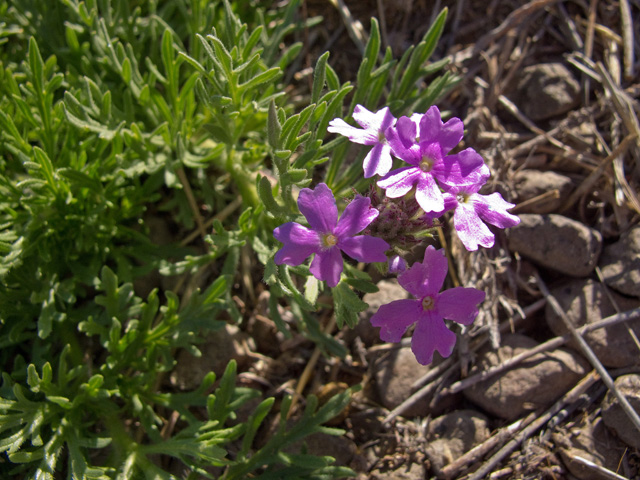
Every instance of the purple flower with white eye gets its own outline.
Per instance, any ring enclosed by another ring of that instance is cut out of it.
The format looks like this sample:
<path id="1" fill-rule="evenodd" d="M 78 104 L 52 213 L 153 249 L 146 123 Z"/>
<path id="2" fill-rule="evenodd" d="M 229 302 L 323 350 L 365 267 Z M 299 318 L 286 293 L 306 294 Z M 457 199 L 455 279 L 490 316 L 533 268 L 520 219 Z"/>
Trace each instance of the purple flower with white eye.
<path id="1" fill-rule="evenodd" d="M 439 186 L 466 186 L 484 182 L 490 175 L 490 171 L 479 154 L 470 147 L 454 155 L 447 155 L 463 138 L 463 125 L 459 118 L 453 118 L 443 124 L 438 107 L 432 106 L 425 114 L 419 117 L 415 115 L 398 119 L 395 128 L 390 128 L 385 132 L 394 155 L 412 165 L 392 171 L 378 181 L 377 185 L 385 190 L 388 197 L 397 198 L 404 196 L 415 186 L 416 190 L 415 195 L 416 201 L 425 212 L 441 212 L 444 208 L 444 199 Z"/>
<path id="2" fill-rule="evenodd" d="M 366 156 L 363 163 L 364 177 L 369 178 L 375 175 L 384 175 L 388 173 L 392 165 L 391 149 L 385 137 L 386 130 L 395 124 L 396 119 L 390 112 L 389 108 L 385 107 L 375 113 L 369 111 L 361 105 L 356 105 L 352 117 L 363 129 L 353 127 L 340 118 L 336 118 L 329 122 L 327 131 L 348 137 L 351 142 L 374 147 Z"/>
<path id="3" fill-rule="evenodd" d="M 458 287 L 440 292 L 448 271 L 448 265 L 443 250 L 436 250 L 432 245 L 426 249 L 423 262 L 414 264 L 398 277 L 399 284 L 416 298 L 399 300 L 381 306 L 371 319 L 371 324 L 375 327 L 381 327 L 380 336 L 383 341 L 398 342 L 411 324 L 416 324 L 412 337 L 411 348 L 419 363 L 425 365 L 430 363 L 436 350 L 444 357 L 451 356 L 456 340 L 456 335 L 446 327 L 444 319 L 448 319 L 464 325 L 469 325 L 474 321 L 478 313 L 478 305 L 485 299 L 485 293 L 477 289 Z"/>
<path id="4" fill-rule="evenodd" d="M 480 245 L 488 249 L 494 245 L 495 237 L 484 222 L 489 223 L 500 228 L 512 227 L 520 223 L 520 218 L 507 212 L 507 210 L 516 206 L 503 199 L 500 193 L 496 192 L 489 195 L 482 195 L 477 193 L 483 185 L 481 184 L 461 187 L 457 186 L 448 187 L 444 194 L 446 210 L 454 209 L 453 220 L 454 226 L 459 238 L 467 250 L 476 251 Z"/>
<path id="5" fill-rule="evenodd" d="M 275 264 L 299 265 L 312 254 L 316 254 L 310 266 L 310 271 L 317 279 L 326 281 L 329 287 L 334 287 L 338 284 L 343 268 L 342 251 L 353 259 L 363 262 L 387 262 L 385 252 L 390 246 L 382 239 L 367 235 L 356 235 L 368 226 L 380 213 L 370 206 L 370 199 L 359 195 L 347 206 L 339 220 L 336 202 L 332 192 L 326 184 L 320 183 L 314 189 L 302 188 L 298 198 L 298 204 L 300 211 L 306 218 L 311 228 L 305 227 L 295 222 L 288 222 L 274 229 L 274 237 L 285 245 L 275 254 Z"/>

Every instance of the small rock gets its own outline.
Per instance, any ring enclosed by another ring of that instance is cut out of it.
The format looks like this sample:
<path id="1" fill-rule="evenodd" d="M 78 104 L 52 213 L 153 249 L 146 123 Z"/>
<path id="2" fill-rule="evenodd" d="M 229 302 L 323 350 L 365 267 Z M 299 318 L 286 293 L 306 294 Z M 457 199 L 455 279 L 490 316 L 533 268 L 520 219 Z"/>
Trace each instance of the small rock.
<path id="1" fill-rule="evenodd" d="M 599 417 L 592 422 L 587 418 L 583 419 L 579 425 L 568 432 L 560 431 L 553 434 L 554 443 L 559 447 L 561 457 L 568 470 L 580 480 L 609 480 L 611 477 L 605 476 L 594 469 L 586 466 L 575 459 L 575 457 L 580 457 L 593 463 L 613 471 L 618 469 L 620 460 L 625 453 L 625 445 L 606 430 L 603 419 Z"/>
<path id="2" fill-rule="evenodd" d="M 621 406 L 619 401 L 612 391 L 608 391 L 602 404 L 602 415 L 604 422 L 608 428 L 615 432 L 619 438 L 633 448 L 640 449 L 640 432 L 637 428 L 631 421 L 626 413 Z M 618 390 L 627 400 L 636 412 L 640 412 L 640 375 L 636 374 L 629 374 L 618 377 L 615 381 L 614 384 Z"/>
<path id="3" fill-rule="evenodd" d="M 574 277 L 581 277 L 588 276 L 594 269 L 597 263 L 602 246 L 602 238 L 600 233 L 572 219 L 556 214 L 541 215 L 533 214 L 522 214 L 520 224 L 507 231 L 509 248 L 531 259 L 540 265 Z"/>
<path id="4" fill-rule="evenodd" d="M 593 323 L 616 313 L 616 309 L 609 299 L 603 285 L 592 280 L 575 279 L 551 292 L 573 325 L 577 327 L 587 324 Z M 620 368 L 640 363 L 640 357 L 632 336 L 628 333 L 627 328 L 624 324 L 618 324 L 584 333 L 583 337 L 602 363 L 607 367 Z M 568 332 L 562 320 L 548 303 L 545 311 L 548 327 L 557 335 L 563 335 Z M 610 292 L 614 300 L 622 311 L 640 307 L 640 302 L 618 295 L 614 292 Z M 640 338 L 640 315 L 637 319 L 629 320 L 627 324 Z M 580 348 L 572 338 L 567 345 L 576 349 Z"/>
<path id="5" fill-rule="evenodd" d="M 524 113 L 533 121 L 543 120 L 566 113 L 577 105 L 579 101 L 580 86 L 571 73 L 562 63 L 548 63 L 535 65 L 525 68 L 518 83 L 515 98 L 515 102 Z"/>
<path id="6" fill-rule="evenodd" d="M 182 390 L 191 391 L 199 387 L 205 375 L 213 371 L 219 379 L 223 374 L 229 361 L 233 359 L 238 362 L 238 369 L 241 370 L 250 360 L 244 345 L 248 345 L 251 350 L 256 349 L 252 339 L 246 333 L 241 331 L 237 326 L 226 324 L 224 328 L 215 331 L 208 335 L 205 341 L 197 346 L 202 354 L 200 357 L 195 357 L 186 350 L 181 350 L 177 357 L 177 364 L 170 376 L 171 385 Z"/>
<path id="7" fill-rule="evenodd" d="M 528 411 L 548 406 L 578 382 L 588 372 L 588 363 L 582 357 L 568 350 L 559 349 L 553 351 L 540 353 L 526 359 L 516 367 L 472 386 L 464 391 L 467 398 L 495 416 L 509 420 L 517 418 Z M 501 346 L 497 351 L 487 350 L 479 354 L 477 369 L 486 370 L 502 363 L 512 357 L 538 345 L 535 340 L 520 334 L 511 334 L 503 337 Z"/>
<path id="8" fill-rule="evenodd" d="M 517 201 L 520 203 L 547 193 L 556 190 L 558 194 L 557 196 L 547 196 L 544 200 L 535 202 L 529 206 L 524 206 L 520 211 L 524 213 L 532 213 L 543 214 L 555 212 L 565 203 L 572 189 L 572 180 L 568 177 L 552 171 L 543 171 L 531 169 L 525 169 L 517 173 L 515 177 L 516 187 L 518 195 Z"/>
<path id="9" fill-rule="evenodd" d="M 367 309 L 359 314 L 359 323 L 351 330 L 345 331 L 345 341 L 350 344 L 356 337 L 360 337 L 366 347 L 370 346 L 376 343 L 379 339 L 379 328 L 371 326 L 370 318 L 376 313 L 381 305 L 387 304 L 395 300 L 405 299 L 409 297 L 409 293 L 398 284 L 397 280 L 381 280 L 377 285 L 380 291 L 373 293 L 366 293 L 363 297 L 363 301 L 369 305 Z"/>
<path id="10" fill-rule="evenodd" d="M 600 261 L 600 265 L 605 283 L 619 292 L 631 296 L 640 297 L 640 225 L 637 225 L 621 235 L 620 240 L 604 248 Z"/>
<path id="11" fill-rule="evenodd" d="M 488 420 L 485 416 L 472 410 L 458 410 L 437 418 L 430 422 L 428 430 L 425 452 L 431 463 L 432 467 L 437 474 L 447 465 L 451 463 L 475 446 L 486 440 L 489 436 Z"/>
<path id="12" fill-rule="evenodd" d="M 424 366 L 418 363 L 410 348 L 400 348 L 392 352 L 376 364 L 374 374 L 376 390 L 382 404 L 391 411 L 403 402 L 413 393 L 412 384 L 423 376 L 430 370 L 431 366 Z M 423 398 L 410 407 L 402 416 L 409 418 L 419 416 L 426 416 L 429 412 L 429 403 L 432 397 L 428 396 Z"/>

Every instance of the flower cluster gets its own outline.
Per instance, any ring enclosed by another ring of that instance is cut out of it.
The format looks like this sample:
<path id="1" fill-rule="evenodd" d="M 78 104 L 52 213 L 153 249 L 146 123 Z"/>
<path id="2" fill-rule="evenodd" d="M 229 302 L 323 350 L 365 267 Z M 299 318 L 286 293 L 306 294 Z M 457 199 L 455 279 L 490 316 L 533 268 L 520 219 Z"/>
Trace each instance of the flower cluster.
<path id="1" fill-rule="evenodd" d="M 445 358 L 451 354 L 457 337 L 444 324 L 444 318 L 465 325 L 472 323 L 485 296 L 479 289 L 458 287 L 439 293 L 447 274 L 448 266 L 443 251 L 428 246 L 423 261 L 408 267 L 404 257 L 412 247 L 422 242 L 446 212 L 453 212 L 453 225 L 463 245 L 470 251 L 494 246 L 495 236 L 485 223 L 504 228 L 519 224 L 519 218 L 506 211 L 515 205 L 505 201 L 498 192 L 483 196 L 479 192 L 490 176 L 489 169 L 480 155 L 471 147 L 452 153 L 463 137 L 463 124 L 457 117 L 443 122 L 438 108 L 433 106 L 425 113 L 395 119 L 387 106 L 374 114 L 358 104 L 352 116 L 361 128 L 353 127 L 338 117 L 329 123 L 328 131 L 345 136 L 352 142 L 372 147 L 363 161 L 364 178 L 379 177 L 367 197 L 358 195 L 346 208 L 339 219 L 335 198 L 327 185 L 320 183 L 313 189 L 302 189 L 298 199 L 299 209 L 308 221 L 310 229 L 292 221 L 274 229 L 274 237 L 285 245 L 275 255 L 276 264 L 299 265 L 314 253 L 309 272 L 332 288 L 339 283 L 343 267 L 342 252 L 360 262 L 388 262 L 389 273 L 398 273 L 399 284 L 416 298 L 396 301 L 381 306 L 370 322 L 381 329 L 382 340 L 397 342 L 411 325 L 416 324 L 412 340 L 412 350 L 421 364 L 430 363 L 436 350 Z M 393 169 L 393 157 L 403 162 L 399 168 Z"/>

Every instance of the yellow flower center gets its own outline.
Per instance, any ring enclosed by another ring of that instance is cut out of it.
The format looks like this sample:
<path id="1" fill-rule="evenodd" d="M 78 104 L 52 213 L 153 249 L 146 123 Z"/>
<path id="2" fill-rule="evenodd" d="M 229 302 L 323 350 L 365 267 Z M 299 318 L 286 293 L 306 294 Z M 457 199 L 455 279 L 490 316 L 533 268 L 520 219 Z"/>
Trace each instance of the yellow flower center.
<path id="1" fill-rule="evenodd" d="M 426 157 L 423 157 L 419 164 L 419 168 L 424 172 L 428 172 L 432 169 L 434 164 L 434 160 L 430 158 L 425 156 Z"/>
<path id="2" fill-rule="evenodd" d="M 462 192 L 461 192 L 456 195 L 456 198 L 458 202 L 459 203 L 466 203 L 468 200 L 470 196 L 469 194 Z"/>
<path id="3" fill-rule="evenodd" d="M 428 296 L 422 299 L 422 307 L 424 311 L 429 311 L 433 309 L 435 305 L 434 299 L 432 297 Z"/>
<path id="4" fill-rule="evenodd" d="M 323 236 L 322 241 L 323 244 L 327 249 L 336 245 L 338 241 L 337 237 L 333 234 L 332 233 L 328 233 Z"/>

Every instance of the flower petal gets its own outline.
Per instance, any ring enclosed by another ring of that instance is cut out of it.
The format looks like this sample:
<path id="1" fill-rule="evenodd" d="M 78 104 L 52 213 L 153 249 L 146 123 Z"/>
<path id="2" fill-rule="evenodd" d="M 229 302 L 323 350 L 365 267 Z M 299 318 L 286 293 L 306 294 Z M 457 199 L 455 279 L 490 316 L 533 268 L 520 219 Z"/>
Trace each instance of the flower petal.
<path id="1" fill-rule="evenodd" d="M 474 321 L 478 313 L 478 306 L 485 298 L 485 292 L 474 288 L 457 287 L 441 292 L 436 301 L 436 310 L 445 318 L 464 325 L 469 325 Z"/>
<path id="2" fill-rule="evenodd" d="M 420 124 L 420 141 L 435 142 L 440 143 L 442 154 L 444 155 L 454 148 L 463 138 L 463 122 L 458 118 L 454 117 L 443 124 L 439 110 L 436 106 L 432 106 L 428 110 L 422 117 Z"/>
<path id="3" fill-rule="evenodd" d="M 416 201 L 425 212 L 439 212 L 443 211 L 445 207 L 443 195 L 433 176 L 429 173 L 421 172 L 417 185 L 415 196 Z"/>
<path id="4" fill-rule="evenodd" d="M 417 321 L 423 313 L 423 311 L 419 300 L 411 299 L 395 300 L 394 302 L 380 306 L 377 312 L 370 319 L 372 326 L 377 327 L 381 327 L 380 333 L 380 337 L 383 341 L 390 342 L 399 342 L 410 325 Z"/>
<path id="5" fill-rule="evenodd" d="M 392 167 L 391 147 L 387 144 L 377 143 L 370 151 L 365 158 L 363 162 L 364 178 L 369 178 L 375 175 L 386 175 Z"/>
<path id="6" fill-rule="evenodd" d="M 357 194 L 354 200 L 348 204 L 338 222 L 334 232 L 338 237 L 350 237 L 360 232 L 370 224 L 374 220 L 378 217 L 379 211 L 371 206 L 371 199 Z"/>
<path id="7" fill-rule="evenodd" d="M 471 148 L 467 148 L 459 153 L 447 156 L 441 163 L 435 165 L 432 171 L 434 176 L 443 184 L 453 186 L 462 186 L 469 185 L 484 184 L 490 176 L 490 171 L 484 162 L 483 158 Z"/>
<path id="8" fill-rule="evenodd" d="M 388 243 L 382 239 L 373 236 L 365 235 L 359 235 L 361 236 L 349 237 L 339 240 L 338 247 L 352 258 L 358 261 L 367 263 L 374 262 L 386 262 L 387 260 L 385 253 L 390 247 Z"/>
<path id="9" fill-rule="evenodd" d="M 414 121 L 407 117 L 401 117 L 397 122 L 395 127 L 389 128 L 385 131 L 385 136 L 391 148 L 394 155 L 399 158 L 412 165 L 418 165 L 421 159 L 421 155 L 418 143 L 416 141 L 416 125 Z"/>
<path id="10" fill-rule="evenodd" d="M 376 136 L 381 132 L 383 132 L 395 123 L 395 118 L 391 113 L 389 107 L 385 107 L 379 110 L 375 113 L 371 112 L 361 105 L 356 105 L 352 116 L 359 125 L 371 132 L 375 132 Z"/>
<path id="11" fill-rule="evenodd" d="M 437 250 L 432 246 L 428 246 L 425 253 L 423 262 L 416 262 L 405 272 L 398 276 L 398 280 L 401 286 L 416 298 L 421 299 L 426 296 L 436 296 L 442 287 L 448 271 L 448 265 L 447 260 L 442 249 Z"/>
<path id="12" fill-rule="evenodd" d="M 285 245 L 275 254 L 275 264 L 286 264 L 292 266 L 300 265 L 308 256 L 320 250 L 320 239 L 318 233 L 294 222 L 288 222 L 278 227 L 273 231 L 274 237 Z"/>
<path id="13" fill-rule="evenodd" d="M 374 145 L 379 141 L 376 132 L 361 129 L 350 125 L 340 118 L 335 118 L 329 122 L 327 129 L 328 132 L 339 134 L 348 138 L 351 142 L 366 145 Z"/>
<path id="14" fill-rule="evenodd" d="M 417 167 L 404 167 L 390 172 L 376 183 L 378 186 L 386 190 L 386 196 L 390 198 L 398 198 L 403 196 L 410 191 L 418 180 L 422 172 Z"/>
<path id="15" fill-rule="evenodd" d="M 453 215 L 455 229 L 461 241 L 467 250 L 474 251 L 478 249 L 478 245 L 487 248 L 494 246 L 495 239 L 494 235 L 482 221 L 476 212 L 472 203 L 459 203 Z"/>
<path id="16" fill-rule="evenodd" d="M 520 223 L 519 217 L 508 213 L 507 210 L 516 206 L 504 200 L 498 191 L 486 196 L 478 194 L 472 196 L 472 200 L 474 204 L 476 213 L 485 221 L 500 228 L 512 227 Z"/>
<path id="17" fill-rule="evenodd" d="M 322 233 L 326 233 L 333 232 L 337 224 L 338 214 L 336 202 L 333 193 L 325 183 L 319 183 L 314 190 L 307 188 L 301 189 L 298 199 L 298 206 L 301 212 L 306 218 L 312 229 Z"/>
<path id="18" fill-rule="evenodd" d="M 451 356 L 456 340 L 456 335 L 447 328 L 442 318 L 433 312 L 425 315 L 418 321 L 412 337 L 412 350 L 418 362 L 424 366 L 432 362 L 434 351 L 438 351 L 443 358 Z"/>
<path id="19" fill-rule="evenodd" d="M 328 286 L 334 288 L 340 280 L 340 276 L 343 270 L 343 261 L 340 250 L 338 247 L 333 247 L 328 249 L 317 252 L 310 266 L 310 271 L 317 279 L 326 281 Z"/>

